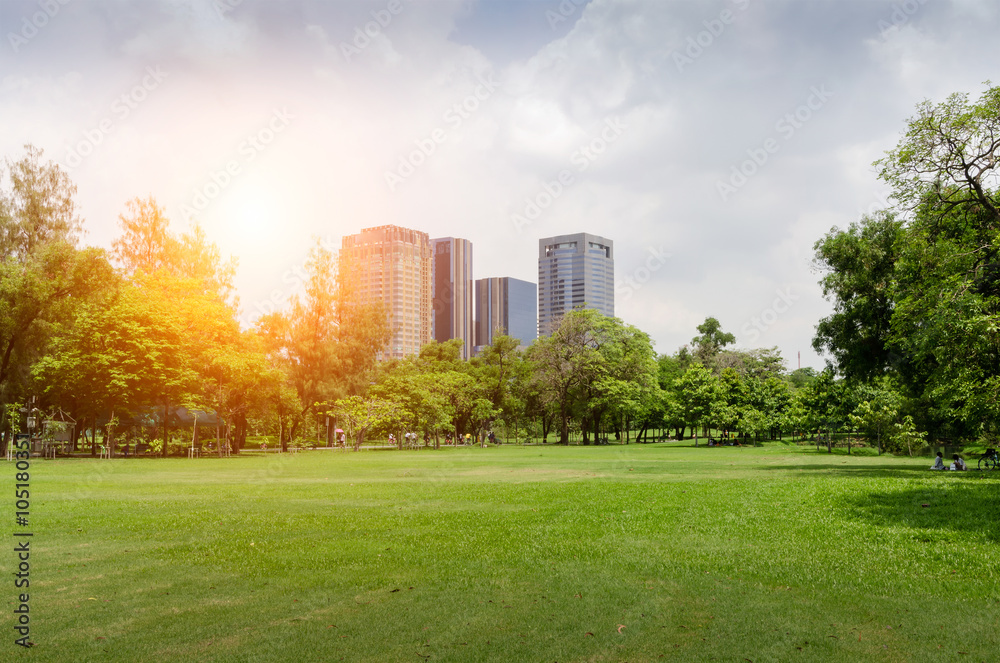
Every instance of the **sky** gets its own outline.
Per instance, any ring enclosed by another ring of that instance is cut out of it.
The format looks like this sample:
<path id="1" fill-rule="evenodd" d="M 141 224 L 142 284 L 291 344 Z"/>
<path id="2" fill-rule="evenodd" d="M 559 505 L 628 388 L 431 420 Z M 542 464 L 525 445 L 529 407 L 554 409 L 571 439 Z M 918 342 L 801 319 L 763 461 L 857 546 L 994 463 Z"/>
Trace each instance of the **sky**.
<path id="1" fill-rule="evenodd" d="M 668 355 L 692 340 L 704 318 L 715 316 L 743 349 L 778 347 L 790 368 L 825 364 L 811 346 L 816 323 L 833 309 L 821 293 L 813 246 L 824 235 L 889 204 L 873 162 L 898 143 L 918 103 L 962 92 L 977 100 L 1000 64 L 1000 5 L 993 0 L 716 0 L 342 0 L 0 0 L 0 158 L 20 159 L 28 142 L 69 171 L 89 245 L 110 247 L 129 199 L 151 196 L 165 208 L 177 233 L 198 222 L 223 253 L 239 259 L 236 281 L 245 325 L 301 291 L 306 255 L 317 242 L 336 250 L 342 237 L 372 226 L 394 224 L 473 242 L 475 277 L 508 276 L 536 282 L 539 238 L 587 231 L 615 242 L 616 316 L 650 334 L 657 351 Z"/>

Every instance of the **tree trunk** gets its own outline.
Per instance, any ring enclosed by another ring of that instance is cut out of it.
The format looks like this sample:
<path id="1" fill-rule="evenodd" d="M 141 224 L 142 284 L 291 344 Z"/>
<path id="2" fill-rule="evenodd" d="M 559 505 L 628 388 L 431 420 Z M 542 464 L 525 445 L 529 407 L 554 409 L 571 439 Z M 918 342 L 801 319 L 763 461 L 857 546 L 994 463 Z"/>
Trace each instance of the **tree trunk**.
<path id="1" fill-rule="evenodd" d="M 165 397 L 164 402 L 163 433 L 162 457 L 166 458 L 168 454 L 169 426 L 169 397 Z"/>
<path id="2" fill-rule="evenodd" d="M 114 427 L 113 423 L 114 419 L 114 409 L 112 408 L 110 419 L 106 427 L 107 433 L 105 443 L 108 447 L 109 457 L 115 457 L 115 448 Z"/>
<path id="3" fill-rule="evenodd" d="M 563 407 L 560 416 L 560 438 L 559 443 L 565 445 L 569 445 L 569 433 L 568 429 L 569 417 L 565 407 Z"/>

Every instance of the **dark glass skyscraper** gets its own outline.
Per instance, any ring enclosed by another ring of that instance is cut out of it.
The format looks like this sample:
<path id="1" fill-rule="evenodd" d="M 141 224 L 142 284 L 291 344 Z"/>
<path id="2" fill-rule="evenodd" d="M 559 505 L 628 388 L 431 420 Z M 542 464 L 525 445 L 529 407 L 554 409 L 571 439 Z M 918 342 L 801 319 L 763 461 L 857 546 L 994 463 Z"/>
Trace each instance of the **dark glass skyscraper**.
<path id="1" fill-rule="evenodd" d="M 509 277 L 495 277 L 476 280 L 476 348 L 491 344 L 495 333 L 502 333 L 518 339 L 521 346 L 527 347 L 537 336 L 537 286 L 533 283 Z"/>
<path id="2" fill-rule="evenodd" d="M 563 314 L 572 309 L 581 307 L 595 309 L 608 316 L 614 316 L 614 262 L 613 241 L 586 232 L 540 239 L 538 265 L 538 332 L 540 336 L 548 336 L 556 329 Z"/>
<path id="3" fill-rule="evenodd" d="M 469 240 L 448 237 L 432 239 L 433 263 L 432 321 L 433 338 L 439 342 L 457 338 L 463 340 L 462 357 L 468 359 L 472 354 L 474 342 L 474 306 L 472 244 Z"/>

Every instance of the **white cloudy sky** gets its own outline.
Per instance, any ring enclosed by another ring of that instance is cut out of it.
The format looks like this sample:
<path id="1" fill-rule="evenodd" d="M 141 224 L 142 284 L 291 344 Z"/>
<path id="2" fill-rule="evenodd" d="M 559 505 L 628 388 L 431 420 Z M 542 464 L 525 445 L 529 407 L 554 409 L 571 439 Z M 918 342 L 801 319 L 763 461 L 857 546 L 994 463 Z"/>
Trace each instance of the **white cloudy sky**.
<path id="1" fill-rule="evenodd" d="M 779 347 L 793 369 L 800 350 L 803 365 L 823 365 L 810 346 L 815 323 L 829 311 L 811 267 L 813 243 L 834 225 L 844 227 L 884 199 L 871 162 L 896 143 L 916 103 L 962 90 L 977 98 L 1000 64 L 1000 8 L 994 0 L 818 1 L 498 0 L 312 0 L 0 0 L 0 155 L 19 159 L 24 143 L 33 143 L 70 170 L 91 244 L 109 246 L 127 199 L 151 194 L 168 210 L 176 230 L 186 227 L 191 211 L 222 250 L 239 258 L 238 286 L 246 319 L 292 293 L 313 236 L 337 248 L 342 235 L 388 222 L 473 241 L 476 277 L 509 276 L 535 281 L 538 237 L 586 230 L 615 240 L 619 316 L 651 334 L 660 352 L 670 353 L 691 339 L 706 316 L 716 316 L 742 347 Z M 762 162 L 745 182 L 731 179 L 733 169 L 754 155 Z"/>

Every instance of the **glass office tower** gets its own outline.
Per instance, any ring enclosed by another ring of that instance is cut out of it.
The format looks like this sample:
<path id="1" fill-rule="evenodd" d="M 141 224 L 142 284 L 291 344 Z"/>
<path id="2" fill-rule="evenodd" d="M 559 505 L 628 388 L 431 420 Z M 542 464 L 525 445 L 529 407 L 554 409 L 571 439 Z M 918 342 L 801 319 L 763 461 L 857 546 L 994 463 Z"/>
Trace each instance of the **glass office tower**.
<path id="1" fill-rule="evenodd" d="M 494 334 L 501 333 L 518 339 L 520 348 L 527 347 L 537 338 L 537 286 L 533 283 L 509 277 L 494 277 L 476 280 L 476 355 L 481 347 L 492 344 Z"/>
<path id="2" fill-rule="evenodd" d="M 433 258 L 432 321 L 433 338 L 439 342 L 457 338 L 463 340 L 462 357 L 468 359 L 472 354 L 474 342 L 474 308 L 472 244 L 469 240 L 448 237 L 431 239 Z"/>
<path id="3" fill-rule="evenodd" d="M 564 313 L 575 308 L 588 308 L 595 309 L 608 316 L 614 316 L 614 254 L 612 241 L 586 232 L 540 239 L 538 265 L 538 336 L 548 336 L 557 328 Z"/>

